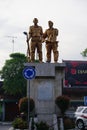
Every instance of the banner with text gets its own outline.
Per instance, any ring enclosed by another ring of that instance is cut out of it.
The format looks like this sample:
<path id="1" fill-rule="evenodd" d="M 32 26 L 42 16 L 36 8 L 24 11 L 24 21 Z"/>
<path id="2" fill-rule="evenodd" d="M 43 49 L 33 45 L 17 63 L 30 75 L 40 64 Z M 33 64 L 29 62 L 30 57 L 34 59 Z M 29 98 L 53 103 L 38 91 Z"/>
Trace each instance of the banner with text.
<path id="1" fill-rule="evenodd" d="M 78 86 L 87 86 L 87 61 L 69 61 L 65 60 L 63 61 L 66 65 L 65 72 L 65 86 L 69 87 Z"/>

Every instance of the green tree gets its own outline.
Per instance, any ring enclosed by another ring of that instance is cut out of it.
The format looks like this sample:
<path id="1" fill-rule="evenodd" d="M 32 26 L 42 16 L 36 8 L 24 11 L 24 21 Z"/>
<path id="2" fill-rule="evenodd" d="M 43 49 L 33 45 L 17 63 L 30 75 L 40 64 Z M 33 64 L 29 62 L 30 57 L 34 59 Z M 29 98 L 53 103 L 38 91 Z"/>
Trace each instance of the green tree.
<path id="1" fill-rule="evenodd" d="M 2 80 L 3 79 L 4 79 L 3 84 L 3 88 L 5 92 L 5 93 L 16 96 L 19 95 L 21 96 L 19 97 L 25 96 L 26 94 L 26 81 L 23 77 L 22 73 L 24 66 L 25 61 L 26 63 L 26 56 L 24 54 L 18 53 L 13 53 L 11 54 L 10 55 L 10 59 L 8 60 L 6 60 L 5 64 L 0 72 Z"/>
<path id="2" fill-rule="evenodd" d="M 81 52 L 81 54 L 83 57 L 87 57 L 87 47 L 85 50 Z"/>

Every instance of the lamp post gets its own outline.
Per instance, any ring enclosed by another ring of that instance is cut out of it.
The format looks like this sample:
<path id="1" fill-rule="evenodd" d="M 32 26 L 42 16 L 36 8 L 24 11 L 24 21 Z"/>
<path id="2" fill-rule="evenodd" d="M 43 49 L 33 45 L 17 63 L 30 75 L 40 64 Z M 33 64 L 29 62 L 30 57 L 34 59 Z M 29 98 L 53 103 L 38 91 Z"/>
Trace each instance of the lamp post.
<path id="1" fill-rule="evenodd" d="M 28 33 L 27 32 L 23 32 L 24 35 L 26 35 L 27 49 L 27 56 L 29 62 L 30 60 L 30 51 L 28 38 Z"/>

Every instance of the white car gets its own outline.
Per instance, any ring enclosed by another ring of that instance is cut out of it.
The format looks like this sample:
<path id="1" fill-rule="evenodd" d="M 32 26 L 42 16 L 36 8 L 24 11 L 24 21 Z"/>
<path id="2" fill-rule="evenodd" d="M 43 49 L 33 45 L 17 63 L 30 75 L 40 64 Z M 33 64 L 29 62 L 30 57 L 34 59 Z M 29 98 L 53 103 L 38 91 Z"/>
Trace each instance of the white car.
<path id="1" fill-rule="evenodd" d="M 75 115 L 76 121 L 76 125 L 80 130 L 84 130 L 87 126 L 87 106 L 79 106 L 76 110 Z"/>

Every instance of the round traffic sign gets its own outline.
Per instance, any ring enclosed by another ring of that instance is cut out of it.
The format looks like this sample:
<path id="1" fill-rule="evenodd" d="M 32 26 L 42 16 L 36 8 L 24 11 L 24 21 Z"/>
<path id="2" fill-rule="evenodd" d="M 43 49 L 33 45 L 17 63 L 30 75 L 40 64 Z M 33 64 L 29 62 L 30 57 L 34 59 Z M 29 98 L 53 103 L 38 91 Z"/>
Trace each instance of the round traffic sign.
<path id="1" fill-rule="evenodd" d="M 35 78 L 36 74 L 35 68 L 31 67 L 26 67 L 25 69 L 24 67 L 23 74 L 24 78 L 27 79 L 31 79 Z"/>

